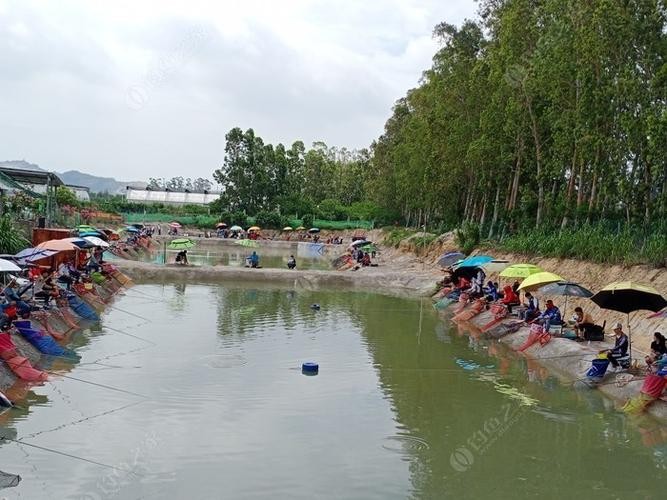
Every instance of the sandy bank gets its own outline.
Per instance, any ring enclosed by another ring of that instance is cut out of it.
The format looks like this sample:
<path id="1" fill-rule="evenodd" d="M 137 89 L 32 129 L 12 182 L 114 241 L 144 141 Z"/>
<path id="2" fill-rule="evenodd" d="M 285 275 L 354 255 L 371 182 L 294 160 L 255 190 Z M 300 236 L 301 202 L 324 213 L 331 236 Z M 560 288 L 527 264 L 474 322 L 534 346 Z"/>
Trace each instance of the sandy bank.
<path id="1" fill-rule="evenodd" d="M 599 350 L 613 346 L 612 342 L 577 343 L 563 338 L 552 338 L 546 345 L 542 346 L 537 342 L 522 353 L 516 352 L 517 357 L 524 355 L 545 367 L 558 376 L 565 384 L 571 384 L 573 390 L 599 390 L 618 403 L 619 408 L 630 399 L 636 397 L 640 392 L 643 382 L 643 376 L 630 374 L 624 372 L 617 374 L 608 371 L 601 383 L 589 386 L 586 381 L 585 374 L 591 366 L 591 360 L 595 358 Z M 493 319 L 491 311 L 484 311 L 468 322 L 462 324 L 467 333 L 476 337 L 486 335 L 480 331 L 481 327 Z M 507 345 L 514 350 L 518 348 L 527 340 L 530 328 L 524 327 L 514 333 L 510 333 L 500 337 L 499 341 Z M 648 413 L 662 421 L 667 423 L 667 403 L 663 400 L 657 400 L 649 406 Z M 496 328 L 502 328 L 502 324 L 490 330 L 490 334 Z M 517 320 L 513 318 L 504 322 Z"/>
<path id="2" fill-rule="evenodd" d="M 168 282 L 177 281 L 212 282 L 241 281 L 262 283 L 268 281 L 276 283 L 312 288 L 321 287 L 338 287 L 353 288 L 390 294 L 428 296 L 434 292 L 435 279 L 431 272 L 418 273 L 399 270 L 391 270 L 383 267 L 371 268 L 363 268 L 356 271 L 343 271 L 297 270 L 263 268 L 258 269 L 224 266 L 189 266 L 171 265 L 163 266 L 150 263 L 133 261 L 118 261 L 116 265 L 136 282 Z"/>

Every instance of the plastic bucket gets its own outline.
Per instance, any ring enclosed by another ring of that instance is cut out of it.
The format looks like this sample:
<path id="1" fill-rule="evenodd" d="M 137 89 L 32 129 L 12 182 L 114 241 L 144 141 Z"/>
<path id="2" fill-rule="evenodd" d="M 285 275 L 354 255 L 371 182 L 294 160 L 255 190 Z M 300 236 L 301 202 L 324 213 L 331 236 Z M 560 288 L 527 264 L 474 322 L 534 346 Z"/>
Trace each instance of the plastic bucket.
<path id="1" fill-rule="evenodd" d="M 591 378 L 603 378 L 610 363 L 609 359 L 593 359 L 591 367 L 586 374 L 586 377 Z"/>

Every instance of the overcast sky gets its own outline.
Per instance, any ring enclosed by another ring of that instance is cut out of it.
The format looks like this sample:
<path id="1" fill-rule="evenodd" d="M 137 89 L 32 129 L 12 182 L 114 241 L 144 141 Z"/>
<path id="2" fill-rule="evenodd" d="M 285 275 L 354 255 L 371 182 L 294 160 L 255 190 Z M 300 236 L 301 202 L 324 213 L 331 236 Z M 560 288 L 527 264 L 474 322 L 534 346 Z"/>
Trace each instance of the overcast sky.
<path id="1" fill-rule="evenodd" d="M 143 180 L 149 177 L 207 176 L 222 163 L 225 133 L 232 127 L 252 128 L 268 142 L 290 144 L 299 138 L 309 145 L 315 140 L 350 148 L 367 147 L 381 132 L 395 100 L 416 85 L 422 71 L 429 67 L 436 46 L 431 36 L 433 26 L 442 21 L 458 24 L 476 13 L 474 0 L 338 0 L 228 1 L 190 0 L 179 2 L 61 0 L 57 2 L 22 0 L 0 2 L 0 159 L 24 159 L 54 171 L 76 170 L 128 180 Z"/>

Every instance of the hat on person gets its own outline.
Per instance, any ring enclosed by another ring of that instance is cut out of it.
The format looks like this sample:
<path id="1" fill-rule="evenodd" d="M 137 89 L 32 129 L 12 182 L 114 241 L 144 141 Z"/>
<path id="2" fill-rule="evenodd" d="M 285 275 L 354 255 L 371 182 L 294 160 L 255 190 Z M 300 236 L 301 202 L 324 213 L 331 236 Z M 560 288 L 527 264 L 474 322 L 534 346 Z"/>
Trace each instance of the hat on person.
<path id="1" fill-rule="evenodd" d="M 614 325 L 613 329 L 614 331 L 617 330 L 622 330 L 623 326 L 622 327 L 622 323 L 618 322 Z"/>

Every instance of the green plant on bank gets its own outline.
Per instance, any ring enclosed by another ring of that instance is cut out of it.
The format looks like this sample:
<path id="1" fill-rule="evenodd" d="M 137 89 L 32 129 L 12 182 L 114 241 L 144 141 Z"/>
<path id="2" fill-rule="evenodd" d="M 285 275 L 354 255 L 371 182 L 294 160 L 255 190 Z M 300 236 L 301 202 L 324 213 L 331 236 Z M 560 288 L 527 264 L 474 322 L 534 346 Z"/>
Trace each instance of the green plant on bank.
<path id="1" fill-rule="evenodd" d="M 509 252 L 560 258 L 571 258 L 607 264 L 623 264 L 627 265 L 644 264 L 660 267 L 666 266 L 667 248 L 667 234 L 660 232 L 645 234 L 640 230 L 627 228 L 615 231 L 603 226 L 583 226 L 575 230 L 543 229 L 526 230 L 506 237 L 500 241 L 489 241 L 490 246 Z"/>
<path id="2" fill-rule="evenodd" d="M 461 251 L 468 256 L 480 243 L 481 236 L 480 227 L 477 223 L 465 222 L 455 233 L 457 242 Z"/>
<path id="3" fill-rule="evenodd" d="M 422 250 L 428 248 L 431 244 L 437 240 L 438 236 L 434 234 L 424 234 L 426 235 L 421 235 L 413 238 L 412 240 L 416 248 Z"/>
<path id="4" fill-rule="evenodd" d="M 12 255 L 29 246 L 29 241 L 24 237 L 19 228 L 13 225 L 11 217 L 7 214 L 0 216 L 0 254 L 10 254 Z"/>
<path id="5" fill-rule="evenodd" d="M 396 227 L 389 227 L 384 229 L 385 236 L 384 234 L 383 244 L 396 248 L 399 246 L 401 241 L 415 234 L 416 230 L 408 228 Z"/>

